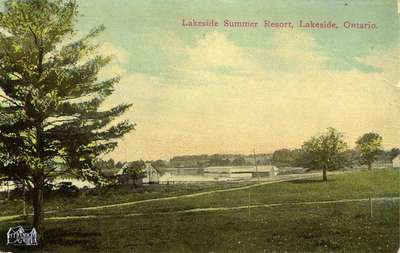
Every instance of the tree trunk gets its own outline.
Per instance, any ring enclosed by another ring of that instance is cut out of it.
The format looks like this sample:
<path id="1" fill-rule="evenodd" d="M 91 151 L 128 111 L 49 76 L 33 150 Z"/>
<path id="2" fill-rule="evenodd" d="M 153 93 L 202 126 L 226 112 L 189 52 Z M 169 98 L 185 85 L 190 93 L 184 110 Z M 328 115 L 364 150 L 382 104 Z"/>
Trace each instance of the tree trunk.
<path id="1" fill-rule="evenodd" d="M 44 187 L 45 183 L 44 176 L 44 153 L 43 130 L 43 125 L 42 127 L 43 122 L 37 122 L 36 131 L 36 135 L 37 141 L 36 145 L 37 153 L 37 157 L 40 158 L 40 163 L 37 168 L 38 174 L 36 174 L 34 178 L 33 201 L 34 214 L 33 221 L 33 225 L 36 230 L 38 234 L 38 239 L 43 239 L 44 229 Z"/>
<path id="2" fill-rule="evenodd" d="M 327 172 L 326 168 L 323 168 L 323 181 L 327 182 Z"/>
<path id="3" fill-rule="evenodd" d="M 44 207 L 43 188 L 43 184 L 38 184 L 40 185 L 36 185 L 33 191 L 33 208 L 34 210 L 33 225 L 36 230 L 38 234 L 38 238 L 41 239 L 43 235 L 44 229 Z"/>

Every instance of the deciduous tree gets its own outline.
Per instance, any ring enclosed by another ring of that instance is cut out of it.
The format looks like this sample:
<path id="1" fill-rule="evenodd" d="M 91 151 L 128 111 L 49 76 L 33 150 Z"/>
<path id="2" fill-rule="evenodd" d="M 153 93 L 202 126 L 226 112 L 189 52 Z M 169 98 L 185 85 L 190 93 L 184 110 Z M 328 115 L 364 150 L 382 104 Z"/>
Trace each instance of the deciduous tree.
<path id="1" fill-rule="evenodd" d="M 139 161 L 135 161 L 126 163 L 123 169 L 123 173 L 127 175 L 133 182 L 134 185 L 136 185 L 136 181 L 146 176 L 144 170 L 146 166 L 145 162 L 141 160 Z"/>
<path id="2" fill-rule="evenodd" d="M 372 166 L 372 163 L 376 160 L 378 155 L 382 152 L 382 141 L 383 139 L 379 134 L 371 132 L 365 134 L 359 138 L 356 142 L 357 147 L 356 145 L 357 150 L 359 150 L 360 154 L 360 163 L 368 165 L 368 169 L 371 170 Z"/>
<path id="3" fill-rule="evenodd" d="M 343 154 L 347 147 L 343 134 L 339 132 L 333 128 L 328 128 L 328 131 L 326 133 L 316 137 L 313 137 L 309 140 L 304 143 L 302 147 L 304 159 L 302 160 L 307 160 L 310 168 L 315 169 L 322 169 L 323 173 L 323 181 L 327 181 L 327 171 L 337 169 L 343 166 L 344 162 L 344 156 Z"/>

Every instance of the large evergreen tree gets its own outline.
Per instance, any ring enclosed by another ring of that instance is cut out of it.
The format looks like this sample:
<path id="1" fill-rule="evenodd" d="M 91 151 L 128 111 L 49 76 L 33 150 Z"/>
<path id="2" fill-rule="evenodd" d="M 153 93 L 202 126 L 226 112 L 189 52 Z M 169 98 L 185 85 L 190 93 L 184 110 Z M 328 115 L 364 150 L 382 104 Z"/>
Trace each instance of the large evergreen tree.
<path id="1" fill-rule="evenodd" d="M 119 82 L 119 77 L 108 80 L 98 80 L 97 76 L 100 69 L 110 62 L 110 58 L 96 54 L 96 44 L 91 40 L 105 28 L 100 26 L 81 39 L 73 40 L 76 35 L 75 28 L 78 14 L 77 5 L 74 0 L 7 0 L 0 15 L 0 175 L 23 184 L 30 190 L 34 212 L 33 226 L 41 233 L 43 229 L 44 214 L 43 209 L 43 191 L 46 184 L 56 177 L 66 173 L 69 173 L 81 178 L 93 181 L 99 180 L 99 174 L 93 165 L 93 160 L 101 154 L 108 152 L 117 146 L 117 140 L 135 127 L 127 121 L 112 124 L 114 119 L 124 113 L 131 105 L 122 104 L 107 110 L 101 110 L 100 107 L 107 97 L 112 94 L 114 85 Z"/>

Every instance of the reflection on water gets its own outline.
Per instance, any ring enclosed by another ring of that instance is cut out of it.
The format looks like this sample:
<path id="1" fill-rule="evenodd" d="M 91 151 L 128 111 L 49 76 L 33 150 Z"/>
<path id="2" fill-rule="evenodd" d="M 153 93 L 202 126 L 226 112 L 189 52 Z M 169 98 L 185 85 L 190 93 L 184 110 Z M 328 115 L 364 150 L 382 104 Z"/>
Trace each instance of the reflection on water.
<path id="1" fill-rule="evenodd" d="M 79 188 L 83 188 L 86 187 L 90 188 L 94 188 L 96 186 L 92 183 L 87 181 L 75 179 L 65 179 L 59 178 L 61 179 L 56 179 L 53 183 L 53 184 L 57 184 L 61 182 L 71 182 L 71 183 Z M 5 183 L 2 185 L 0 185 L 0 192 L 3 192 L 10 191 L 16 188 L 14 183 L 10 182 L 8 183 L 10 184 Z"/>

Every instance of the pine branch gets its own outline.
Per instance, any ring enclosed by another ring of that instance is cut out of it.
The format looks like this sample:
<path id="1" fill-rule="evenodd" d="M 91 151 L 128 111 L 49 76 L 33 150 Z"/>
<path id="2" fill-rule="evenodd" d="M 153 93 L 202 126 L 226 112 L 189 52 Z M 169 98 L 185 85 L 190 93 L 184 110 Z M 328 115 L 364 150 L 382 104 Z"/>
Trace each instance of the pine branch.
<path id="1" fill-rule="evenodd" d="M 19 104 L 18 105 L 17 101 L 15 101 L 12 99 L 6 96 L 0 94 L 0 98 L 2 98 L 6 100 L 8 102 L 14 105 L 15 106 L 19 107 L 20 108 L 23 106 Z"/>

